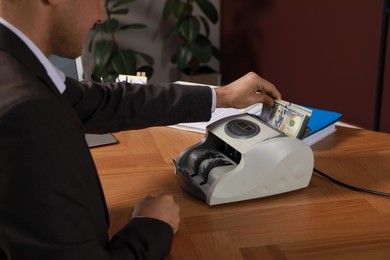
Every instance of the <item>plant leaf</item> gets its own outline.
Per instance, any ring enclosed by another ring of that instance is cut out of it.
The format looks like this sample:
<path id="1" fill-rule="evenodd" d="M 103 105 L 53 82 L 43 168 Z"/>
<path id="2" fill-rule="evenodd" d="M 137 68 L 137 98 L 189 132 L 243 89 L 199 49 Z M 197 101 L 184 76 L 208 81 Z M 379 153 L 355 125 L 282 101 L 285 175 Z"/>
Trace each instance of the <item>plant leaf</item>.
<path id="1" fill-rule="evenodd" d="M 93 71 L 92 75 L 97 78 L 96 79 L 96 80 L 99 79 L 98 81 L 100 82 L 102 77 L 103 77 L 102 73 L 104 72 L 104 67 L 100 66 L 95 66 L 93 70 Z"/>
<path id="2" fill-rule="evenodd" d="M 193 54 L 190 47 L 187 45 L 183 44 L 179 46 L 177 50 L 176 56 L 175 56 L 178 68 L 181 70 L 185 69 L 187 67 L 193 56 Z"/>
<path id="3" fill-rule="evenodd" d="M 119 21 L 116 19 L 115 19 L 112 18 L 107 20 L 103 23 L 102 24 L 104 27 L 104 33 L 111 33 L 116 31 L 116 30 L 119 26 Z"/>
<path id="4" fill-rule="evenodd" d="M 215 24 L 218 22 L 219 18 L 218 13 L 214 5 L 208 0 L 195 0 L 195 1 L 199 7 L 210 21 L 214 24 Z"/>
<path id="5" fill-rule="evenodd" d="M 97 34 L 97 31 L 91 31 L 90 41 L 88 45 L 88 51 L 91 52 L 92 52 L 92 48 L 95 40 L 94 40 Z"/>
<path id="6" fill-rule="evenodd" d="M 200 24 L 198 20 L 198 19 L 193 16 L 187 16 L 182 22 L 180 26 L 180 32 L 183 38 L 188 42 L 192 42 L 196 39 L 199 34 L 200 28 Z"/>
<path id="7" fill-rule="evenodd" d="M 140 55 L 149 65 L 154 65 L 154 59 L 152 58 L 153 57 L 145 53 L 140 52 L 136 52 L 136 54 Z"/>
<path id="8" fill-rule="evenodd" d="M 113 72 L 107 74 L 103 76 L 103 82 L 115 82 L 119 75 L 120 74 L 118 74 L 113 71 Z"/>
<path id="9" fill-rule="evenodd" d="M 212 56 L 212 44 L 210 40 L 205 36 L 200 34 L 194 42 L 192 46 L 193 55 L 198 59 L 200 63 L 206 63 L 210 61 Z"/>
<path id="10" fill-rule="evenodd" d="M 193 10 L 193 6 L 191 4 L 183 3 L 179 3 L 176 7 L 174 11 L 174 15 L 176 19 L 180 20 L 185 17 L 191 15 Z"/>
<path id="11" fill-rule="evenodd" d="M 199 17 L 205 29 L 206 35 L 209 36 L 210 34 L 210 29 L 208 21 L 203 17 L 201 16 Z"/>
<path id="12" fill-rule="evenodd" d="M 102 66 L 106 66 L 107 63 L 113 51 L 113 45 L 111 41 L 102 40 L 102 41 L 97 42 L 95 46 L 95 51 L 93 55 L 94 60 L 96 65 L 97 66 L 101 67 Z"/>
<path id="13" fill-rule="evenodd" d="M 112 0 L 107 0 L 110 2 L 116 2 L 113 5 L 114 8 L 120 6 L 128 4 L 135 1 L 136 0 L 114 0 L 116 1 Z"/>
<path id="14" fill-rule="evenodd" d="M 129 11 L 128 9 L 117 9 L 115 10 L 111 9 L 110 12 L 110 14 L 122 15 L 126 15 Z"/>
<path id="15" fill-rule="evenodd" d="M 177 6 L 179 2 L 179 0 L 167 0 L 165 3 L 163 10 L 163 19 L 165 20 L 171 15 L 173 11 Z"/>
<path id="16" fill-rule="evenodd" d="M 212 53 L 214 57 L 218 60 L 221 60 L 221 53 L 219 49 L 217 47 L 213 46 L 212 49 Z"/>
<path id="17" fill-rule="evenodd" d="M 130 24 L 124 25 L 119 28 L 119 30 L 135 29 L 142 29 L 147 28 L 147 25 L 139 23 L 133 23 L 135 24 Z"/>
<path id="18" fill-rule="evenodd" d="M 108 20 L 107 20 L 103 23 L 95 23 L 94 26 L 93 31 L 97 32 L 101 32 L 105 33 L 106 31 L 106 24 Z"/>
<path id="19" fill-rule="evenodd" d="M 136 71 L 136 59 L 134 51 L 130 50 L 131 49 L 127 49 L 125 50 L 121 50 L 117 52 L 114 56 L 112 60 L 112 65 L 114 69 L 118 74 L 135 75 Z"/>

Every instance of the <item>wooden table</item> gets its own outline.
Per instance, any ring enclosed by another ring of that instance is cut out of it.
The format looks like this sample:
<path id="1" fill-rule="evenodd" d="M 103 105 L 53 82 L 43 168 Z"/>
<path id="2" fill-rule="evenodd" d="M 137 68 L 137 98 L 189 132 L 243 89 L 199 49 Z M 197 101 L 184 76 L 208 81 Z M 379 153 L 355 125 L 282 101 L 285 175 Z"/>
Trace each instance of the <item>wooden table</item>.
<path id="1" fill-rule="evenodd" d="M 143 130 L 121 132 L 114 135 L 120 140 L 119 144 L 92 149 L 106 196 L 111 218 L 110 235 L 121 228 L 130 218 L 133 205 L 148 194 L 158 194 L 162 192 L 173 194 L 175 199 L 180 206 L 182 219 L 180 229 L 175 236 L 171 252 L 167 259 L 225 259 L 386 259 L 390 259 L 390 198 L 381 197 L 351 190 L 341 187 L 314 173 L 308 188 L 264 198 L 214 206 L 209 206 L 185 193 L 180 186 L 178 178 L 174 173 L 172 159 L 176 158 L 182 150 L 196 143 L 203 138 L 203 134 L 188 132 L 165 127 L 157 127 Z M 315 155 L 315 167 L 337 179 L 353 185 L 386 192 L 390 192 L 390 135 L 381 133 L 341 127 L 336 132 L 312 147 Z"/>

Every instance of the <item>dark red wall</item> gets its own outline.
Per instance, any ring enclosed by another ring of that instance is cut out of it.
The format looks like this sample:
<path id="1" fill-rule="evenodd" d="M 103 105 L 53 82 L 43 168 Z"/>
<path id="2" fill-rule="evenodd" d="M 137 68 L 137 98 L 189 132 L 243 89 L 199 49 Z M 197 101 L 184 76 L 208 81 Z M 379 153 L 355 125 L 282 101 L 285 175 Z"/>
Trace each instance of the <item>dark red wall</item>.
<path id="1" fill-rule="evenodd" d="M 379 58 L 383 5 L 383 0 L 255 0 L 235 1 L 221 0 L 221 48 L 222 54 L 221 69 L 223 82 L 227 83 L 250 71 L 255 71 L 275 84 L 281 91 L 284 99 L 296 103 L 339 112 L 343 114 L 342 121 L 373 130 Z M 389 111 L 390 98 L 382 106 Z M 390 85 L 390 69 L 386 81 Z M 389 96 L 389 86 L 384 92 Z"/>
<path id="2" fill-rule="evenodd" d="M 380 127 L 379 131 L 390 133 L 390 41 L 389 36 L 390 38 L 390 32 L 388 32 L 387 46 L 386 50 L 387 52 L 385 58 L 386 56 L 385 68 L 384 73 L 385 71 L 384 78 L 384 83 L 382 97 Z M 387 27 L 390 28 L 390 22 Z"/>

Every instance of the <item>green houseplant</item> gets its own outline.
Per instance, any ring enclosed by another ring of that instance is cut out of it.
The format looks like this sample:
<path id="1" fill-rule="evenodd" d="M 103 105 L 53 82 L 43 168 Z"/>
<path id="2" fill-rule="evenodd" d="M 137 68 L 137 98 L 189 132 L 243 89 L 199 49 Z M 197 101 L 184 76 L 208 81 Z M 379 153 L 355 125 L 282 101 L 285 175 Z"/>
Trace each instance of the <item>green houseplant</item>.
<path id="1" fill-rule="evenodd" d="M 146 75 L 149 79 L 153 73 L 153 68 L 154 60 L 150 55 L 134 50 L 134 49 L 122 47 L 117 41 L 116 34 L 125 30 L 136 29 L 142 29 L 148 27 L 144 24 L 139 23 L 121 24 L 117 17 L 120 15 L 127 15 L 129 12 L 128 4 L 136 0 L 107 0 L 106 5 L 107 15 L 108 19 L 104 23 L 96 24 L 92 30 L 88 50 L 92 55 L 94 63 L 93 75 L 98 79 L 101 79 L 106 82 L 115 82 L 115 81 L 119 74 L 135 75 L 137 71 L 146 72 Z M 141 58 L 148 64 L 137 68 L 137 62 Z"/>
<path id="2" fill-rule="evenodd" d="M 219 16 L 217 10 L 213 4 L 208 0 L 166 0 L 163 10 L 163 18 L 166 22 L 170 18 L 174 19 L 175 23 L 169 30 L 165 36 L 167 39 L 176 35 L 179 39 L 179 43 L 174 53 L 171 58 L 171 62 L 176 65 L 179 70 L 189 75 L 199 74 L 200 73 L 209 71 L 210 69 L 207 65 L 214 56 L 218 61 L 220 58 L 220 52 L 218 48 L 214 46 L 210 40 L 210 23 L 215 24 L 219 21 Z M 198 15 L 195 11 L 196 6 L 199 8 L 200 12 Z"/>

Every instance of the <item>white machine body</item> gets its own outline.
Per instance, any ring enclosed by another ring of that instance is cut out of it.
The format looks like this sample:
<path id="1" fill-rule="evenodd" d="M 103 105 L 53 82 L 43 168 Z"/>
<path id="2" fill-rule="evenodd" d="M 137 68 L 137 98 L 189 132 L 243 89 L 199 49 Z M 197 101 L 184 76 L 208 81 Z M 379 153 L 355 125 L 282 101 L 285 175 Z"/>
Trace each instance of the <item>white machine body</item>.
<path id="1" fill-rule="evenodd" d="M 201 142 L 184 150 L 175 161 L 175 172 L 179 176 L 183 189 L 210 205 L 214 205 L 263 197 L 295 190 L 307 187 L 312 175 L 314 161 L 312 149 L 301 140 L 285 136 L 281 133 L 267 125 L 256 117 L 248 114 L 241 114 L 222 119 L 208 126 L 206 135 Z"/>

